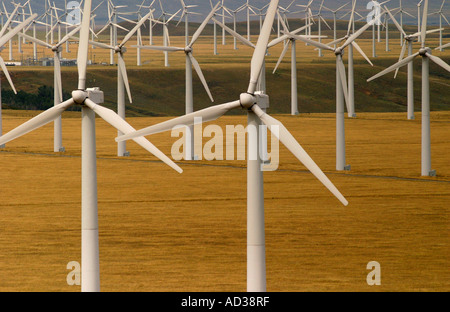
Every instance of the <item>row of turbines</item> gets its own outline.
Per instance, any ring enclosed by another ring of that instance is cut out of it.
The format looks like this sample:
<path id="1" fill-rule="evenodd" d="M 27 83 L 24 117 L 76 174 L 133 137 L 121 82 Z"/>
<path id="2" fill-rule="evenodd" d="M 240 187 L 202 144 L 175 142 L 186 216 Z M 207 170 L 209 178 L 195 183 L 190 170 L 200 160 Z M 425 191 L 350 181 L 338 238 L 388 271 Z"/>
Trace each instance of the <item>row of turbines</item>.
<path id="1" fill-rule="evenodd" d="M 291 30 L 286 17 L 294 2 L 288 7 L 281 7 L 278 0 L 272 0 L 260 11 L 251 9 L 261 15 L 260 32 L 256 43 L 251 41 L 250 30 L 246 37 L 224 23 L 224 12 L 230 9 L 224 7 L 223 0 L 211 5 L 212 9 L 191 37 L 186 26 L 186 47 L 174 47 L 170 45 L 168 33 L 164 32 L 165 46 L 144 45 L 138 34 L 145 23 L 162 23 L 165 29 L 167 23 L 174 19 L 175 14 L 163 13 L 160 19 L 154 19 L 154 1 L 147 7 L 143 2 L 139 7 L 149 10 L 136 21 L 134 26 L 119 43 L 116 29 L 122 27 L 117 22 L 119 6 L 112 6 L 112 1 L 108 0 L 109 20 L 100 32 L 110 28 L 110 44 L 94 40 L 99 35 L 95 31 L 95 13 L 102 3 L 95 7 L 90 0 L 84 0 L 80 23 L 71 26 L 63 38 L 58 32 L 58 40 L 53 42 L 51 32 L 63 24 L 61 17 L 49 24 L 48 41 L 38 39 L 35 35 L 26 35 L 26 30 L 40 20 L 38 14 L 32 12 L 28 2 L 24 5 L 14 3 L 15 10 L 7 14 L 8 19 L 0 32 L 0 49 L 17 36 L 20 40 L 27 40 L 50 49 L 54 54 L 55 106 L 40 114 L 0 137 L 1 146 L 51 122 L 55 124 L 54 144 L 55 152 L 62 152 L 61 114 L 71 106 L 80 106 L 82 111 L 82 291 L 96 291 L 100 290 L 95 129 L 95 114 L 118 130 L 118 156 L 126 156 L 126 141 L 131 139 L 176 171 L 182 174 L 182 169 L 150 142 L 145 136 L 171 130 L 176 126 L 183 125 L 191 128 L 199 117 L 204 122 L 216 120 L 231 110 L 242 109 L 248 113 L 248 127 L 264 125 L 280 140 L 294 156 L 308 168 L 343 205 L 348 205 L 348 202 L 282 123 L 267 114 L 270 100 L 265 88 L 265 57 L 272 46 L 284 43 L 284 48 L 278 63 L 282 60 L 290 46 L 294 61 L 297 55 L 295 42 L 299 40 L 324 52 L 336 55 L 336 171 L 349 169 L 345 161 L 345 106 L 351 118 L 355 116 L 352 101 L 352 90 L 353 84 L 351 66 L 354 48 L 372 65 L 369 59 L 355 41 L 371 27 L 374 34 L 376 24 L 374 19 L 355 30 L 356 10 L 356 0 L 351 2 L 347 32 L 343 38 L 334 37 L 332 42 L 324 43 L 322 34 L 312 35 L 311 28 L 312 24 L 323 19 L 313 14 L 311 0 L 305 7 L 305 25 L 298 29 Z M 132 100 L 124 58 L 127 42 L 137 34 L 139 43 L 133 48 L 158 50 L 166 53 L 183 51 L 186 55 L 186 114 L 168 121 L 139 130 L 134 129 L 125 119 L 125 96 Z M 192 67 L 196 71 L 213 102 L 213 98 L 197 61 L 193 55 L 193 47 L 210 21 L 220 27 L 237 41 L 254 49 L 250 67 L 250 83 L 236 101 L 213 106 L 199 111 L 194 111 L 192 85 Z M 247 270 L 247 291 L 266 291 L 263 173 L 261 166 L 263 160 L 258 152 L 264 145 L 263 134 L 257 132 L 249 135 L 247 155 L 254 155 L 247 160 L 247 209 L 248 213 Z M 402 51 L 399 62 L 367 80 L 371 81 L 410 63 L 419 55 L 422 59 L 422 176 L 434 175 L 431 169 L 430 136 L 429 60 L 450 72 L 450 66 L 431 53 L 431 49 L 426 46 L 428 18 L 428 0 L 421 0 L 420 32 L 408 36 L 392 11 L 383 5 L 382 14 L 389 16 L 402 35 L 402 41 L 410 53 L 405 58 L 406 48 Z M 104 99 L 103 92 L 97 88 L 88 88 L 86 81 L 88 66 L 88 53 L 90 45 L 110 50 L 113 56 L 117 56 L 118 82 L 118 104 L 117 113 L 101 105 Z M 72 98 L 63 102 L 60 61 L 63 48 L 70 40 L 78 42 L 77 66 L 78 70 L 78 84 L 72 93 Z M 407 43 L 420 38 L 420 50 L 414 53 Z M 297 84 L 295 75 L 296 63 L 292 60 L 292 94 Z M 182 14 L 187 26 L 188 18 L 192 6 L 183 6 Z M 0 57 L 0 64 L 12 87 L 13 85 L 3 61 Z M 344 50 L 349 54 L 347 72 L 343 60 Z M 185 157 L 195 157 L 193 147 Z M 24 13 L 27 6 L 30 11 L 29 17 Z M 186 146 L 193 146 L 192 136 Z M 298 113 L 293 105 L 291 114 Z M 250 11 L 248 0 L 244 8 Z M 43 14 L 51 19 L 53 14 Z M 444 48 L 449 45 L 441 45 L 438 49 Z M 274 28 L 279 23 L 279 30 Z M 324 8 L 322 0 L 320 8 Z"/>

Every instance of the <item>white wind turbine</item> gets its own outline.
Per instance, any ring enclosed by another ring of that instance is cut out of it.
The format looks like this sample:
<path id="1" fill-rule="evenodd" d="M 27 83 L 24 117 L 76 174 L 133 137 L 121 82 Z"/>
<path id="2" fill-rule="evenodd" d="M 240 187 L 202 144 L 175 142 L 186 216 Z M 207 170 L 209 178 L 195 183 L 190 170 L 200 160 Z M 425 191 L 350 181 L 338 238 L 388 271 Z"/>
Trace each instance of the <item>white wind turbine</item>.
<path id="1" fill-rule="evenodd" d="M 244 4 L 243 6 L 239 7 L 238 8 L 234 10 L 224 7 L 225 10 L 229 15 L 233 17 L 233 30 L 235 33 L 237 29 L 236 26 L 236 17 L 237 13 L 238 13 L 245 8 Z M 237 50 L 237 41 L 236 37 L 233 37 L 234 43 L 234 49 Z"/>
<path id="2" fill-rule="evenodd" d="M 323 21 L 327 27 L 331 30 L 331 28 L 323 17 L 322 15 L 322 11 L 323 5 L 324 0 L 322 0 L 318 13 L 314 16 L 317 17 L 318 23 L 318 42 L 321 43 L 321 32 L 322 34 L 321 27 L 321 21 Z M 318 52 L 319 57 L 321 57 L 323 56 L 322 51 L 319 47 Z"/>
<path id="3" fill-rule="evenodd" d="M 375 22 L 372 20 L 353 34 L 345 37 L 346 41 L 339 47 L 335 49 L 330 47 L 334 43 L 332 42 L 327 45 L 313 41 L 301 36 L 291 35 L 295 38 L 322 49 L 332 51 L 336 56 L 336 170 L 340 171 L 345 170 L 350 170 L 350 165 L 346 165 L 345 140 L 345 136 L 344 99 L 347 106 L 347 111 L 351 111 L 349 104 L 348 88 L 345 67 L 343 60 L 344 50 L 346 47 L 351 45 L 357 47 L 355 40 Z"/>
<path id="4" fill-rule="evenodd" d="M 194 110 L 193 87 L 193 81 L 192 68 L 193 66 L 202 83 L 211 101 L 214 102 L 214 101 L 205 78 L 198 62 L 193 55 L 193 47 L 208 23 L 214 15 L 218 8 L 220 2 L 218 2 L 194 34 L 190 43 L 184 48 L 178 47 L 150 46 L 141 46 L 142 49 L 154 50 L 172 52 L 184 52 L 185 54 L 186 65 L 185 104 L 185 110 L 186 114 L 192 113 Z M 195 160 L 196 156 L 194 152 L 194 129 L 191 125 L 187 130 L 185 146 L 185 160 Z M 118 142 L 123 143 L 124 141 Z"/>
<path id="5" fill-rule="evenodd" d="M 170 45 L 170 41 L 168 28 L 168 24 L 181 10 L 181 9 L 176 12 L 177 13 L 171 14 L 169 13 L 164 10 L 161 0 L 159 0 L 160 7 L 162 12 L 160 18 L 162 17 L 163 18 L 162 22 L 158 20 L 153 22 L 155 22 L 161 24 L 162 24 L 163 32 L 163 45 L 164 47 L 168 47 Z M 168 52 L 164 50 L 165 62 L 165 67 L 170 67 L 169 63 Z"/>
<path id="6" fill-rule="evenodd" d="M 37 14 L 34 14 L 14 28 L 5 34 L 6 30 L 8 29 L 14 15 L 15 14 L 11 14 L 6 22 L 0 31 L 0 53 L 4 48 L 5 44 L 6 44 L 33 20 L 37 17 Z M 0 55 L 0 66 L 12 89 L 15 94 L 18 94 L 15 88 L 3 58 Z M 0 80 L 0 137 L 2 134 L 2 111 L 1 82 L 1 78 Z M 4 148 L 6 143 L 0 143 L 0 148 Z"/>
<path id="7" fill-rule="evenodd" d="M 291 45 L 291 115 L 299 115 L 298 106 L 298 92 L 297 69 L 297 59 L 296 38 L 293 37 L 287 34 L 285 34 L 273 40 L 268 44 L 268 49 L 286 40 L 283 50 L 273 71 L 275 73 L 288 50 Z M 306 25 L 296 30 L 291 32 L 290 34 L 296 34 L 310 26 Z M 285 31 L 288 31 L 286 25 L 282 22 Z M 312 36 L 307 36 L 308 39 Z M 317 37 L 316 35 L 311 37 Z"/>
<path id="8" fill-rule="evenodd" d="M 258 80 L 263 66 L 269 40 L 279 0 L 272 0 L 268 9 L 266 18 L 252 58 L 251 65 L 250 81 L 247 91 L 241 94 L 239 100 L 224 104 L 214 106 L 149 127 L 116 139 L 118 141 L 170 130 L 179 125 L 193 125 L 195 119 L 200 118 L 205 122 L 214 120 L 235 109 L 246 109 L 248 117 L 248 129 L 255 129 L 249 131 L 247 169 L 247 292 L 266 292 L 265 230 L 264 223 L 264 199 L 263 174 L 258 149 L 259 141 L 257 128 L 262 124 L 269 126 L 271 130 L 296 158 L 302 162 L 344 205 L 348 205 L 347 201 L 300 145 L 282 123 L 265 113 L 263 109 L 267 107 L 269 102 L 269 97 L 263 93 L 256 92 Z"/>
<path id="9" fill-rule="evenodd" d="M 97 36 L 107 29 L 109 28 L 110 32 L 110 45 L 112 46 L 116 46 L 117 44 L 117 29 L 119 28 L 127 32 L 130 31 L 117 23 L 117 19 L 119 14 L 118 9 L 127 7 L 127 5 L 120 5 L 116 6 L 112 1 L 113 0 L 108 0 L 108 21 L 106 24 L 96 35 Z M 114 51 L 110 51 L 110 65 L 114 65 L 115 64 L 114 57 Z"/>
<path id="10" fill-rule="evenodd" d="M 440 30 L 439 45 L 439 49 L 442 53 L 443 49 L 441 48 L 443 45 L 443 41 L 442 43 L 443 36 L 442 19 L 443 19 L 448 23 L 446 24 L 450 25 L 450 23 L 443 13 L 443 7 L 445 3 L 445 0 L 443 0 L 443 1 L 440 8 L 437 12 L 430 13 L 430 15 L 439 15 L 439 26 Z"/>
<path id="11" fill-rule="evenodd" d="M 400 25 L 403 29 L 403 14 L 405 14 L 413 18 L 415 18 L 415 17 L 403 9 L 402 2 L 402 0 L 399 0 L 399 5 L 397 14 L 399 14 L 400 18 Z M 404 44 L 403 43 L 404 37 L 403 39 L 403 34 L 404 33 L 400 32 L 400 45 Z M 384 2 L 380 4 L 382 5 L 388 1 Z"/>
<path id="12" fill-rule="evenodd" d="M 333 25 L 334 23 L 333 32 L 333 40 L 337 40 L 337 13 L 350 3 L 351 2 L 347 2 L 347 3 L 341 6 L 334 10 L 328 8 L 324 6 L 322 7 L 325 9 L 331 12 L 332 12 L 333 16 Z M 335 43 L 334 48 L 336 48 L 336 44 Z"/>
<path id="13" fill-rule="evenodd" d="M 432 55 L 432 52 L 430 48 L 425 46 L 427 31 L 428 0 L 424 0 L 424 4 L 421 33 L 421 48 L 418 52 L 407 57 L 372 77 L 367 80 L 371 81 L 379 77 L 395 70 L 413 61 L 418 56 L 422 56 L 422 100 L 421 98 L 422 106 L 422 129 L 421 176 L 436 176 L 436 171 L 431 169 L 431 148 L 430 125 L 430 101 L 429 78 L 429 62 L 430 60 L 441 67 L 450 72 L 450 66 L 438 57 Z"/>
<path id="14" fill-rule="evenodd" d="M 291 1 L 288 6 L 284 7 L 283 8 L 280 4 L 278 7 L 277 12 L 277 37 L 280 37 L 281 35 L 281 21 L 284 21 L 285 24 L 287 24 L 287 13 L 291 13 L 290 12 L 289 10 L 296 0 Z"/>
<path id="15" fill-rule="evenodd" d="M 249 3 L 249 0 L 246 0 L 246 1 L 242 7 L 241 11 L 242 10 L 246 9 L 247 19 L 247 40 L 250 41 L 251 39 L 251 24 L 250 17 L 252 11 L 255 15 L 256 13 L 252 7 Z"/>
<path id="16" fill-rule="evenodd" d="M 305 13 L 305 25 L 312 25 L 313 21 L 312 15 L 313 16 L 311 8 L 312 2 L 315 0 L 311 0 L 305 5 L 301 5 L 297 4 L 296 6 L 304 8 L 303 12 Z M 309 26 L 305 31 L 305 35 L 309 36 L 310 34 L 311 36 L 311 26 Z"/>
<path id="17" fill-rule="evenodd" d="M 71 36 L 78 32 L 82 26 L 78 26 L 57 43 L 55 45 L 51 45 L 45 42 L 33 37 L 23 34 L 19 35 L 23 37 L 32 42 L 49 49 L 54 53 L 54 106 L 56 106 L 63 102 L 63 91 L 62 87 L 61 66 L 61 58 L 60 53 L 62 50 L 62 45 L 69 40 Z M 64 152 L 65 148 L 63 147 L 62 130 L 62 120 L 61 116 L 54 120 L 54 152 Z"/>
<path id="18" fill-rule="evenodd" d="M 408 35 L 397 21 L 392 13 L 385 6 L 385 9 L 399 31 L 403 35 L 404 41 L 400 55 L 399 60 L 400 61 L 404 58 L 407 48 L 408 52 L 408 56 L 412 56 L 413 47 L 413 43 L 421 34 L 418 32 L 414 34 Z M 414 79 L 413 77 L 414 73 L 413 66 L 413 62 L 409 62 L 407 66 L 407 119 L 411 120 L 415 119 L 414 114 Z M 434 29 L 436 30 L 426 31 L 426 35 L 441 30 L 439 29 Z M 395 72 L 394 78 L 396 78 L 398 73 L 399 68 L 397 68 Z"/>
<path id="19" fill-rule="evenodd" d="M 14 10 L 9 15 L 8 13 L 4 2 L 2 2 L 2 3 L 4 10 L 5 13 L 8 18 L 9 24 L 7 21 L 7 25 L 5 25 L 2 29 L 6 29 L 11 27 L 11 23 L 14 22 L 13 19 L 17 13 L 17 12 L 19 9 L 19 5 L 15 4 L 14 5 Z M 14 60 L 13 55 L 13 49 L 12 36 L 9 40 L 8 47 L 9 45 L 9 60 Z"/>
<path id="20" fill-rule="evenodd" d="M 202 14 L 195 12 L 189 10 L 192 8 L 198 7 L 198 5 L 186 5 L 186 3 L 182 0 L 180 0 L 182 7 L 182 14 L 177 25 L 183 20 L 183 16 L 185 19 L 185 45 L 187 46 L 189 43 L 189 15 L 200 15 Z"/>
<path id="21" fill-rule="evenodd" d="M 20 137 L 52 121 L 61 115 L 65 110 L 74 105 L 82 106 L 82 209 L 81 213 L 82 225 L 82 276 L 81 287 L 82 291 L 91 292 L 100 291 L 99 241 L 98 232 L 97 179 L 95 129 L 95 118 L 96 114 L 117 129 L 125 133 L 132 133 L 135 129 L 113 111 L 101 106 L 97 102 L 102 102 L 103 93 L 96 88 L 90 89 L 86 88 L 86 78 L 88 57 L 90 16 L 92 5 L 91 0 L 85 0 L 79 48 L 77 65 L 79 78 L 77 90 L 72 92 L 72 98 L 56 106 L 49 109 L 0 137 L 0 145 Z M 183 171 L 152 144 L 144 138 L 138 138 L 136 142 L 151 153 L 179 172 Z"/>

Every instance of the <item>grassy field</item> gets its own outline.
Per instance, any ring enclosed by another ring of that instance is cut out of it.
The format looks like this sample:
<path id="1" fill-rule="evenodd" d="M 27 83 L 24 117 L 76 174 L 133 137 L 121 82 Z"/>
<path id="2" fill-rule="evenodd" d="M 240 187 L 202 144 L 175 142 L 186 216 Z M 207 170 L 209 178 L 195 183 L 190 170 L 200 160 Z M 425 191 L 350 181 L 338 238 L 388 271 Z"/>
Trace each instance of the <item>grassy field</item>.
<path id="1" fill-rule="evenodd" d="M 373 69 L 357 54 L 357 118 L 346 119 L 347 163 L 353 167 L 349 172 L 335 172 L 334 57 L 325 52 L 325 58 L 318 58 L 316 50 L 299 43 L 299 79 L 307 79 L 299 84 L 301 115 L 289 117 L 289 56 L 277 75 L 270 74 L 282 49 L 278 46 L 268 57 L 268 92 L 271 97 L 271 114 L 282 121 L 351 203 L 347 207 L 343 206 L 282 146 L 279 171 L 264 173 L 268 291 L 449 291 L 450 163 L 448 158 L 450 125 L 449 75 L 433 66 L 431 82 L 431 114 L 432 167 L 437 170 L 437 177 L 420 177 L 420 109 L 416 110 L 416 120 L 406 121 L 406 79 L 404 68 L 396 82 L 389 76 L 368 84 L 365 80 L 396 60 L 400 49 L 397 38 L 389 55 L 381 42 Z M 116 131 L 98 118 L 97 133 L 101 284 L 101 291 L 246 291 L 246 165 L 245 161 L 218 161 L 178 162 L 185 172 L 181 176 L 132 143 L 126 145 L 132 156 L 125 158 L 116 158 Z M 81 260 L 81 113 L 69 112 L 63 114 L 63 137 L 66 153 L 53 154 L 53 128 L 50 124 L 6 145 L 0 152 L 1 214 L 0 291 L 79 291 L 81 287 L 66 285 L 67 263 Z M 169 116 L 181 114 L 184 106 L 184 55 L 170 55 L 171 68 L 164 68 L 162 53 L 144 52 L 143 60 L 148 61 L 141 69 L 135 66 L 135 50 L 130 48 L 126 58 L 135 102 L 127 110 L 128 121 L 137 129 L 166 120 Z M 248 84 L 249 61 L 252 51 L 240 45 L 238 53 L 231 49 L 230 40 L 226 48 L 219 45 L 219 56 L 213 56 L 210 38 L 202 38 L 195 54 L 203 69 L 217 103 L 235 100 Z M 30 92 L 44 81 L 52 83 L 52 68 L 15 68 L 10 68 L 17 87 Z M 114 107 L 116 69 L 108 66 L 91 66 L 88 73 L 89 85 L 100 86 L 107 96 L 107 105 Z M 39 112 L 4 110 L 3 117 L 4 134 Z M 377 260 L 381 266 L 381 286 L 368 286 L 366 264 Z M 175 139 L 167 133 L 153 136 L 149 139 L 169 156 Z M 195 77 L 196 109 L 212 105 Z M 224 129 L 226 125 L 247 124 L 243 111 L 216 122 Z M 70 90 L 75 86 L 76 68 L 65 68 L 63 72 L 64 89 Z M 420 67 L 416 66 L 416 105 L 420 108 Z M 97 61 L 109 59 L 106 51 L 95 50 Z M 363 39 L 360 44 L 370 57 L 370 41 Z M 448 62 L 450 53 L 433 51 Z M 174 38 L 173 45 L 182 45 L 182 38 Z M 65 57 L 75 57 L 75 46 L 71 46 L 72 54 Z M 158 117 L 137 117 L 151 114 Z"/>
<path id="2" fill-rule="evenodd" d="M 281 163 L 278 171 L 265 173 L 265 205 L 268 291 L 446 291 L 450 289 L 448 268 L 449 264 L 450 163 L 448 159 L 450 122 L 450 112 L 432 113 L 432 146 L 433 168 L 437 170 L 437 178 L 420 178 L 420 113 L 417 121 L 407 121 L 403 113 L 361 113 L 358 119 L 346 119 L 347 159 L 353 170 L 344 173 L 334 171 L 334 114 L 316 114 L 295 116 L 276 115 L 289 129 L 350 202 L 348 207 L 342 206 L 285 148 L 281 148 Z M 101 290 L 109 291 L 246 291 L 246 171 L 244 161 L 180 162 L 185 172 L 180 175 L 147 154 L 133 143 L 128 143 L 129 158 L 116 158 L 115 130 L 98 119 L 97 132 L 101 277 Z M 9 144 L 1 152 L 2 201 L 0 205 L 2 224 L 0 263 L 1 291 L 80 291 L 79 287 L 66 285 L 66 263 L 80 260 L 80 180 L 80 124 L 79 113 L 71 112 L 63 118 L 65 154 L 52 154 L 52 125 L 47 126 Z M 381 286 L 367 286 L 366 280 L 368 261 L 378 261 L 381 266 Z M 31 112 L 5 111 L 4 126 L 7 130 L 27 120 Z M 152 136 L 150 140 L 168 154 L 174 139 L 168 133 Z M 139 129 L 167 118 L 130 118 L 130 123 Z M 218 125 L 245 124 L 246 118 L 242 116 L 226 116 Z"/>

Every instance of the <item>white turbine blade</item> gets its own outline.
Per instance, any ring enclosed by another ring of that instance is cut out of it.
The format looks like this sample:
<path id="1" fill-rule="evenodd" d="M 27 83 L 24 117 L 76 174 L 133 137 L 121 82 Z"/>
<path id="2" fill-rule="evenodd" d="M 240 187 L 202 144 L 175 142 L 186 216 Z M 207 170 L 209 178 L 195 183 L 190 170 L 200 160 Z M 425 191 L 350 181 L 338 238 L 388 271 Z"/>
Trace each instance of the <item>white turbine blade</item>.
<path id="1" fill-rule="evenodd" d="M 372 67 L 373 65 L 373 64 L 368 57 L 361 48 L 356 42 L 357 41 L 354 41 L 351 43 L 353 47 L 355 47 L 358 51 L 366 60 Z"/>
<path id="2" fill-rule="evenodd" d="M 351 12 L 351 15 L 349 20 L 348 27 L 347 36 L 351 35 L 350 34 L 350 33 L 352 26 L 354 18 L 355 9 L 356 3 L 356 1 L 354 1 Z"/>
<path id="3" fill-rule="evenodd" d="M 13 29 L 7 33 L 7 34 L 0 38 L 0 47 L 4 46 L 7 42 L 11 39 L 24 28 L 34 19 L 37 17 L 37 14 L 34 14 L 28 18 Z"/>
<path id="4" fill-rule="evenodd" d="M 408 43 L 404 42 L 399 58 L 399 62 L 400 61 L 403 59 L 406 52 L 407 44 Z M 395 70 L 394 79 L 396 78 L 398 74 L 399 68 L 398 68 Z"/>
<path id="5" fill-rule="evenodd" d="M 23 37 L 29 41 L 33 42 L 37 44 L 48 48 L 50 49 L 54 48 L 51 45 L 45 42 L 33 37 L 28 35 L 24 33 L 19 33 L 19 36 Z"/>
<path id="6" fill-rule="evenodd" d="M 206 26 L 209 21 L 214 15 L 220 3 L 219 1 L 212 9 L 211 11 L 199 27 L 193 35 L 190 44 L 189 42 L 189 47 L 192 47 L 193 45 L 197 40 Z"/>
<path id="7" fill-rule="evenodd" d="M 0 55 L 0 65 L 11 87 L 14 93 L 17 94 L 17 92 L 11 78 L 6 66 L 6 65 L 2 57 Z"/>
<path id="8" fill-rule="evenodd" d="M 427 57 L 429 57 L 432 61 L 446 70 L 450 72 L 450 66 L 441 59 L 438 57 L 434 56 L 429 53 L 425 53 Z"/>
<path id="9" fill-rule="evenodd" d="M 177 127 L 194 125 L 196 118 L 201 118 L 202 122 L 206 122 L 214 120 L 222 116 L 229 111 L 237 108 L 241 107 L 240 100 L 228 103 L 214 106 L 210 107 L 179 117 L 139 130 L 134 133 L 129 134 L 118 137 L 116 140 L 118 142 L 158 133 L 169 131 Z"/>
<path id="10" fill-rule="evenodd" d="M 214 18 L 212 18 L 213 21 L 220 26 L 226 30 L 229 34 L 233 36 L 244 44 L 250 47 L 255 48 L 255 45 L 248 40 L 227 26 L 223 24 L 219 21 Z"/>
<path id="11" fill-rule="evenodd" d="M 253 111 L 260 119 L 265 125 L 269 126 L 269 130 L 272 127 L 278 127 L 279 133 L 275 132 L 277 131 L 272 132 L 279 140 L 316 178 L 345 206 L 347 206 L 348 202 L 312 159 L 282 123 L 277 120 L 264 112 L 258 105 L 254 105 L 252 108 Z"/>
<path id="12" fill-rule="evenodd" d="M 432 33 L 439 32 L 443 30 L 445 30 L 445 28 L 437 28 L 439 29 L 435 29 L 426 31 L 426 33 L 427 35 Z M 421 35 L 421 32 L 417 32 L 412 35 L 409 36 L 411 37 L 417 37 Z"/>
<path id="13" fill-rule="evenodd" d="M 79 25 L 75 28 L 65 36 L 61 39 L 62 40 L 55 45 L 58 47 L 62 45 L 78 32 L 81 28 L 81 25 Z"/>
<path id="14" fill-rule="evenodd" d="M 266 17 L 264 21 L 258 41 L 252 58 L 251 65 L 250 83 L 247 92 L 251 94 L 255 92 L 256 88 L 263 65 L 272 28 L 275 16 L 279 1 L 277 0 L 272 0 L 268 9 Z"/>
<path id="15" fill-rule="evenodd" d="M 6 134 L 0 137 L 0 145 L 5 144 L 30 132 L 38 128 L 43 126 L 59 117 L 64 111 L 74 104 L 73 98 L 69 100 L 56 106 L 55 106 L 38 115 L 30 120 L 12 130 Z"/>
<path id="16" fill-rule="evenodd" d="M 130 87 L 125 62 L 124 62 L 122 53 L 117 53 L 118 57 L 118 63 L 119 69 L 121 73 L 125 87 L 126 88 L 129 99 L 129 102 L 132 103 L 132 99 Z"/>
<path id="17" fill-rule="evenodd" d="M 290 38 L 289 35 L 286 34 L 281 36 L 280 37 L 273 40 L 268 44 L 268 48 L 272 47 L 278 44 L 279 43 L 284 41 Z M 312 25 L 313 24 L 309 24 L 304 26 L 303 26 L 291 32 L 289 33 L 294 35 L 302 31 L 308 27 Z"/>
<path id="18" fill-rule="evenodd" d="M 19 6 L 15 6 L 15 8 L 11 14 L 10 13 L 9 18 L 7 14 L 8 19 L 4 25 L 0 32 L 0 38 L 3 37 L 3 36 L 5 32 L 9 27 L 16 13 L 19 8 Z M 4 5 L 4 2 L 2 2 L 4 9 L 4 10 L 7 15 L 6 9 Z"/>
<path id="19" fill-rule="evenodd" d="M 92 0 L 86 0 L 85 2 L 83 18 L 81 25 L 80 34 L 80 40 L 78 52 L 77 61 L 79 80 L 78 89 L 83 90 L 86 88 L 86 82 L 87 66 L 89 47 L 90 23 L 90 19 Z"/>
<path id="20" fill-rule="evenodd" d="M 112 25 L 125 31 L 128 32 L 129 30 L 124 27 L 120 25 L 115 23 L 111 23 Z"/>
<path id="21" fill-rule="evenodd" d="M 320 18 L 330 30 L 332 29 L 323 17 L 321 15 L 319 16 Z"/>
<path id="22" fill-rule="evenodd" d="M 334 49 L 329 46 L 322 43 L 317 42 L 309 39 L 305 36 L 299 35 L 292 35 L 291 33 L 291 37 L 294 37 L 292 38 L 297 39 L 310 44 L 318 48 L 326 50 L 334 51 Z"/>
<path id="23" fill-rule="evenodd" d="M 387 11 L 389 16 L 390 16 L 391 20 L 392 20 L 399 31 L 406 37 L 407 35 L 403 29 L 397 21 L 394 16 L 388 9 L 385 5 L 385 10 Z"/>
<path id="24" fill-rule="evenodd" d="M 348 38 L 345 43 L 340 47 L 343 48 L 344 48 L 359 37 L 366 29 L 374 24 L 374 23 L 373 19 L 372 21 L 368 23 L 361 28 Z"/>
<path id="25" fill-rule="evenodd" d="M 192 53 L 188 53 L 188 55 L 194 68 L 198 75 L 207 93 L 210 98 L 211 102 L 214 102 L 214 100 L 212 96 L 205 78 L 199 65 L 197 61 L 193 56 Z"/>
<path id="26" fill-rule="evenodd" d="M 104 31 L 110 26 L 111 22 L 108 22 L 99 32 L 98 31 L 96 35 L 98 36 L 100 34 Z"/>
<path id="27" fill-rule="evenodd" d="M 115 128 L 121 132 L 125 134 L 132 133 L 136 131 L 131 125 L 113 111 L 110 109 L 98 105 L 89 99 L 86 99 L 85 104 L 104 120 Z M 182 169 L 177 165 L 163 153 L 150 142 L 144 138 L 135 138 L 134 141 L 152 154 L 175 170 L 180 173 L 182 173 Z"/>
<path id="28" fill-rule="evenodd" d="M 367 80 L 369 82 L 377 78 L 395 70 L 396 69 L 401 67 L 407 64 L 412 61 L 413 61 L 413 59 L 419 55 L 419 52 L 418 52 L 414 54 L 391 66 L 379 73 L 375 75 Z"/>
<path id="29" fill-rule="evenodd" d="M 348 87 L 347 83 L 346 72 L 344 64 L 341 57 L 339 60 L 337 68 L 338 74 L 339 74 L 342 87 L 348 113 L 350 110 L 348 96 Z"/>
<path id="30" fill-rule="evenodd" d="M 425 0 L 424 4 L 423 13 L 423 17 L 422 21 L 421 36 L 422 47 L 426 46 L 425 45 L 426 33 L 427 25 L 428 7 L 428 0 Z"/>
<path id="31" fill-rule="evenodd" d="M 331 45 L 337 44 L 347 39 L 346 37 L 342 37 L 342 38 L 337 39 L 326 44 L 328 46 L 333 46 Z"/>
<path id="32" fill-rule="evenodd" d="M 273 71 L 273 73 L 275 73 L 278 67 L 282 61 L 290 45 L 290 41 L 287 41 L 281 54 L 275 67 Z"/>
<path id="33" fill-rule="evenodd" d="M 439 47 L 435 48 L 435 50 L 442 49 L 446 49 L 444 48 L 450 47 L 450 43 L 446 43 L 448 44 L 445 44 Z"/>
<path id="34" fill-rule="evenodd" d="M 120 48 L 121 47 L 127 43 L 128 41 L 136 32 L 151 16 L 152 15 L 152 11 L 151 11 L 141 19 L 138 23 L 126 36 L 122 41 L 122 43 L 120 44 Z"/>

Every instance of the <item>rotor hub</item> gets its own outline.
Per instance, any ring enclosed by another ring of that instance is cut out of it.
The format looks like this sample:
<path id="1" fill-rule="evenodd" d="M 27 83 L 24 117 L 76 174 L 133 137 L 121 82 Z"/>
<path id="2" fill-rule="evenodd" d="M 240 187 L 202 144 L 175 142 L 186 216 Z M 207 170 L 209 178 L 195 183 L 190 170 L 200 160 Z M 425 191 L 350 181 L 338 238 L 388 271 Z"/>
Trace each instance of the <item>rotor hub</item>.
<path id="1" fill-rule="evenodd" d="M 419 55 L 424 56 L 425 56 L 426 53 L 431 54 L 431 49 L 428 47 L 423 47 L 425 48 L 421 48 L 419 51 Z"/>
<path id="2" fill-rule="evenodd" d="M 72 92 L 72 97 L 75 103 L 79 105 L 82 105 L 88 97 L 87 92 L 86 92 L 82 90 L 76 90 Z"/>
<path id="3" fill-rule="evenodd" d="M 192 53 L 193 52 L 193 48 L 188 46 L 186 47 L 185 47 L 184 51 L 187 53 Z"/>
<path id="4" fill-rule="evenodd" d="M 257 104 L 257 102 L 255 96 L 251 94 L 247 93 L 242 93 L 240 96 L 240 104 L 243 108 L 250 109 L 253 105 Z"/>
<path id="5" fill-rule="evenodd" d="M 339 48 L 336 48 L 335 53 L 336 56 L 340 55 L 343 56 L 344 54 L 344 49 L 341 48 L 341 47 L 337 47 Z"/>

